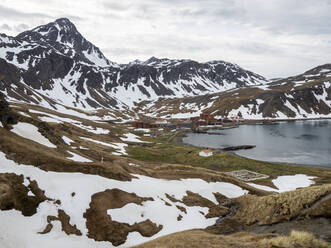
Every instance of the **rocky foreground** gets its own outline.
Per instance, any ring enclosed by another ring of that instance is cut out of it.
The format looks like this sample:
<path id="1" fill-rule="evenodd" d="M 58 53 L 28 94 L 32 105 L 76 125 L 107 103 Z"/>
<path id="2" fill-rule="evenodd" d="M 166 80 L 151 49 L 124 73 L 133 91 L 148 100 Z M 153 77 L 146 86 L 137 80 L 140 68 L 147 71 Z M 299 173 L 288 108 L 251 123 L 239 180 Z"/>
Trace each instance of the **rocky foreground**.
<path id="1" fill-rule="evenodd" d="M 331 200 L 331 184 L 319 186 L 268 196 L 258 196 L 246 195 L 224 203 L 230 205 L 233 212 L 231 215 L 219 219 L 215 225 L 211 226 L 204 230 L 194 230 L 170 235 L 155 240 L 137 247 L 200 247 L 204 246 L 213 247 L 237 247 L 250 248 L 257 247 L 261 248 L 278 247 L 303 247 L 331 247 L 331 232 L 328 227 L 330 223 L 331 212 L 330 208 Z"/>

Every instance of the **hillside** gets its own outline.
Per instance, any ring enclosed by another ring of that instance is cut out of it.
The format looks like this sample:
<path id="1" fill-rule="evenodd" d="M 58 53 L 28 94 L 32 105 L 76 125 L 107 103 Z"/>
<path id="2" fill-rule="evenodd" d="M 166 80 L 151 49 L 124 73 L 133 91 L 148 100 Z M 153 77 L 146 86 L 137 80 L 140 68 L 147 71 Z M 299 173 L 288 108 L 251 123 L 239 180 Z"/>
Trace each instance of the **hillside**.
<path id="1" fill-rule="evenodd" d="M 199 115 L 201 112 L 214 114 L 217 118 L 237 116 L 247 119 L 268 119 L 266 118 L 279 119 L 312 118 L 331 117 L 331 64 L 326 64 L 315 68 L 297 76 L 274 81 L 262 86 L 249 86 L 214 94 L 176 99 L 163 99 L 155 102 L 147 103 L 143 103 L 137 110 L 140 114 L 156 117 L 186 118 Z"/>
<path id="2" fill-rule="evenodd" d="M 177 141 L 186 134 L 184 129 L 170 128 L 179 119 L 184 119 L 204 113 L 211 113 L 217 118 L 238 116 L 247 119 L 331 118 L 331 64 L 322 65 L 297 76 L 267 82 L 264 77 L 228 62 L 214 61 L 203 63 L 191 60 L 158 58 L 152 57 L 145 61 L 136 60 L 127 64 L 119 64 L 107 58 L 100 49 L 84 38 L 70 20 L 63 18 L 24 32 L 13 37 L 0 33 L 0 223 L 0 248 L 41 247 L 55 248 L 164 247 L 208 247 L 315 248 L 330 247 L 331 237 L 330 225 L 331 171 L 325 168 L 264 162 L 241 157 L 221 149 L 214 149 L 211 157 L 200 156 L 201 148 L 183 144 Z M 169 126 L 134 127 L 130 121 L 134 119 L 148 120 L 162 117 L 169 120 Z M 235 175 L 238 171 L 260 176 L 249 180 Z"/>
<path id="3" fill-rule="evenodd" d="M 270 202 L 268 195 L 273 199 L 275 191 L 282 192 L 312 185 L 330 182 L 330 170 L 271 164 L 232 156 L 222 152 L 210 158 L 201 158 L 198 154 L 201 149 L 174 144 L 168 138 L 172 131 L 160 130 L 149 130 L 162 134 L 157 138 L 147 137 L 137 130 L 126 124 L 103 121 L 95 116 L 72 111 L 71 114 L 53 111 L 39 106 L 16 103 L 9 104 L 2 98 L 0 137 L 0 210 L 0 220 L 9 224 L 0 227 L 0 239 L 3 247 L 20 247 L 27 243 L 32 247 L 44 244 L 48 247 L 58 247 L 64 244 L 68 247 L 129 247 L 172 233 L 198 228 L 213 233 L 217 232 L 220 218 L 233 216 L 240 225 L 250 224 L 253 218 L 262 218 L 261 213 L 257 214 L 259 206 L 252 202 Z M 248 183 L 223 173 L 225 171 L 244 168 L 268 174 L 270 178 Z M 306 197 L 298 191 L 289 194 L 292 200 L 296 194 L 303 202 L 299 210 L 326 195 L 329 190 L 328 185 L 315 188 L 308 188 L 305 194 L 310 194 L 313 198 Z M 233 214 L 233 206 L 249 204 L 250 208 L 245 207 Z M 313 212 L 318 217 L 323 209 L 316 208 Z M 244 217 L 245 211 L 249 211 L 250 219 Z M 216 167 L 220 163 L 224 165 L 223 170 Z M 289 206 L 296 213 L 296 206 Z M 277 221 L 288 219 L 286 215 Z M 321 199 L 320 204 L 328 202 Z M 274 210 L 266 208 L 266 212 Z M 217 240 L 224 236 L 217 236 Z"/>

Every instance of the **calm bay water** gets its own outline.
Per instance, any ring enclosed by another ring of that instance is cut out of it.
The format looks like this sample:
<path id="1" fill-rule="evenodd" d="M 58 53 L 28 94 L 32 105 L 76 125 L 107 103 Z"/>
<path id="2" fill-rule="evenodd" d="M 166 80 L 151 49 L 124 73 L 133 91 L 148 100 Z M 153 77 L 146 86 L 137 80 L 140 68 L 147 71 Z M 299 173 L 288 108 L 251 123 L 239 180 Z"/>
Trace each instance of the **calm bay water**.
<path id="1" fill-rule="evenodd" d="M 311 165 L 318 165 L 331 167 L 331 120 L 307 120 L 303 121 L 282 122 L 271 125 L 243 125 L 237 128 L 226 130 L 216 130 L 225 135 L 215 135 L 190 133 L 183 140 L 184 143 L 202 147 L 223 148 L 227 146 L 250 145 L 256 145 L 256 148 L 236 151 L 238 155 L 254 159 L 266 161 L 277 162 L 293 163 Z"/>

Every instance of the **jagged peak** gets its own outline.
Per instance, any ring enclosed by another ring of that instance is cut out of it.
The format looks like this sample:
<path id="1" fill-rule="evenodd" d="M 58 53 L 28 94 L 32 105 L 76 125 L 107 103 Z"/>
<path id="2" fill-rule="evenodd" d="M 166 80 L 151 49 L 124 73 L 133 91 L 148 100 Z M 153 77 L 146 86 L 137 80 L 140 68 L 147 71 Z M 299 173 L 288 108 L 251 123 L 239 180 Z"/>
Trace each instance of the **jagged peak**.
<path id="1" fill-rule="evenodd" d="M 211 61 L 205 62 L 208 64 L 233 64 L 222 60 L 213 60 Z"/>
<path id="2" fill-rule="evenodd" d="M 158 62 L 161 60 L 153 56 L 152 57 L 148 59 L 145 61 L 144 60 L 144 64 L 148 64 Z"/>
<path id="3" fill-rule="evenodd" d="M 65 17 L 59 18 L 54 21 L 60 25 L 71 25 L 75 26 L 68 18 Z"/>
<path id="4" fill-rule="evenodd" d="M 244 69 L 242 67 L 234 63 L 229 62 L 221 60 L 211 60 L 213 61 L 209 61 L 205 63 L 208 64 L 212 66 L 223 65 L 229 67 L 240 69 Z"/>
<path id="5" fill-rule="evenodd" d="M 51 49 L 56 49 L 58 52 L 70 57 L 76 57 L 76 59 L 85 63 L 93 64 L 97 66 L 104 67 L 113 66 L 118 67 L 118 65 L 108 60 L 103 54 L 100 49 L 90 42 L 84 38 L 82 34 L 78 31 L 75 25 L 67 18 L 59 18 L 54 21 L 44 25 L 39 26 L 31 30 L 26 31 L 16 36 L 15 39 L 19 41 L 25 41 L 29 43 L 35 43 L 46 46 L 51 46 Z"/>
<path id="6" fill-rule="evenodd" d="M 138 59 L 137 59 L 135 60 L 134 60 L 128 63 L 128 65 L 130 65 L 141 64 L 145 62 Z M 123 64 L 124 66 L 127 64 Z"/>
<path id="7" fill-rule="evenodd" d="M 160 67 L 161 66 L 174 66 L 185 63 L 198 63 L 198 62 L 188 59 L 175 59 L 163 58 L 159 58 L 152 56 L 152 57 L 142 63 L 144 65 Z"/>
<path id="8" fill-rule="evenodd" d="M 60 31 L 63 33 L 78 33 L 78 32 L 75 25 L 67 18 L 60 18 L 49 24 L 53 24 L 54 23 L 59 30 Z"/>
<path id="9" fill-rule="evenodd" d="M 59 18 L 54 21 L 44 25 L 41 25 L 31 30 L 25 31 L 17 35 L 15 38 L 20 40 L 37 41 L 41 37 L 48 40 L 49 41 L 54 41 L 58 40 L 58 35 L 61 34 L 61 36 L 65 36 L 73 40 L 73 38 L 80 39 L 84 39 L 82 35 L 78 32 L 75 25 L 67 18 Z"/>

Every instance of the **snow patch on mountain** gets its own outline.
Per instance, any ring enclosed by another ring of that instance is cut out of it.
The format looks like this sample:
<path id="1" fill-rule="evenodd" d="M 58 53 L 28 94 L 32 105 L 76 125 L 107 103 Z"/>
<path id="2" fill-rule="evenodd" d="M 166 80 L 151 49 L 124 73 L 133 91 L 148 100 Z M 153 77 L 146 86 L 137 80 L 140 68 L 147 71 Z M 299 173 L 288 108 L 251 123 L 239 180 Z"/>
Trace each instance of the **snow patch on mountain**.
<path id="1" fill-rule="evenodd" d="M 21 122 L 19 123 L 14 125 L 12 130 L 11 131 L 16 134 L 24 138 L 29 139 L 42 145 L 46 146 L 50 148 L 54 148 L 58 147 L 53 144 L 39 132 L 37 127 L 29 123 Z"/>
<path id="2" fill-rule="evenodd" d="M 67 157 L 67 159 L 72 160 L 78 162 L 93 162 L 92 160 L 88 159 L 77 154 L 70 151 L 66 151 L 73 156 L 69 157 Z"/>

